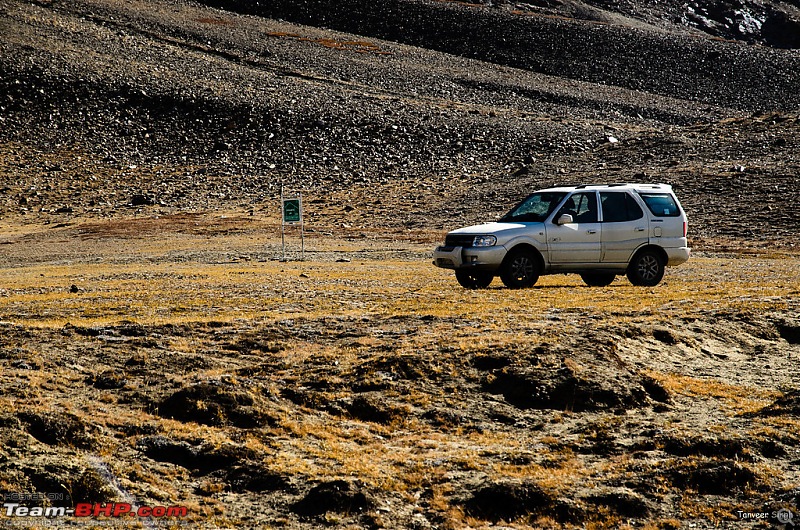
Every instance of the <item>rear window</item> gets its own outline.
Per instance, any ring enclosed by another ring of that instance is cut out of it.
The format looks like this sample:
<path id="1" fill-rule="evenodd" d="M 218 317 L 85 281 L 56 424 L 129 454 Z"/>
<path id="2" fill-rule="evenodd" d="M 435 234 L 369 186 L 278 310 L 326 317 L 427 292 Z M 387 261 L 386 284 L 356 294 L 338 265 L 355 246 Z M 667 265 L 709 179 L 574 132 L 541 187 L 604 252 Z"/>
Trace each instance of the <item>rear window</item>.
<path id="1" fill-rule="evenodd" d="M 667 193 L 640 193 L 640 195 L 651 212 L 655 215 L 661 217 L 675 217 L 681 215 L 677 204 L 673 196 Z"/>

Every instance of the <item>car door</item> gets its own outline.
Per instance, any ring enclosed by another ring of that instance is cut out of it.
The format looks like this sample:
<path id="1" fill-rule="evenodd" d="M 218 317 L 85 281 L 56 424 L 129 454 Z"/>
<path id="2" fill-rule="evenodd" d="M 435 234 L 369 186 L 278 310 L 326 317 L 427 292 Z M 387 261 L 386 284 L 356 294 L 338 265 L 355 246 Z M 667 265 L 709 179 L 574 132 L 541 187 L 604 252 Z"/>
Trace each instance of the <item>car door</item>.
<path id="1" fill-rule="evenodd" d="M 631 194 L 624 191 L 615 191 L 611 192 L 600 192 L 600 199 L 602 215 L 602 254 L 601 259 L 603 263 L 627 263 L 636 249 L 648 242 L 649 225 L 647 216 Z"/>
<path id="2" fill-rule="evenodd" d="M 601 224 L 598 220 L 597 191 L 587 191 L 573 193 L 562 206 L 546 224 L 546 231 L 548 251 L 550 263 L 557 265 L 561 264 L 565 265 L 599 263 L 601 255 Z M 564 213 L 572 216 L 573 222 L 559 225 L 558 221 Z"/>

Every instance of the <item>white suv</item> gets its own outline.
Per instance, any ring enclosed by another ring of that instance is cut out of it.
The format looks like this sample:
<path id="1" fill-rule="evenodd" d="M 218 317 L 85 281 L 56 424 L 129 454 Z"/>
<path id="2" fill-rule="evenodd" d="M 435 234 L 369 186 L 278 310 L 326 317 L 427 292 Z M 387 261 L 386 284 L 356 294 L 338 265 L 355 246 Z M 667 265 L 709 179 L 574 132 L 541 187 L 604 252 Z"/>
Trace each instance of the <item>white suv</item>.
<path id="1" fill-rule="evenodd" d="M 434 266 L 455 270 L 457 280 L 465 288 L 486 288 L 497 275 L 508 288 L 526 288 L 534 285 L 541 274 L 578 273 L 588 286 L 608 286 L 617 275 L 626 274 L 631 283 L 638 286 L 655 286 L 662 280 L 665 266 L 680 265 L 689 259 L 691 250 L 687 245 L 687 217 L 671 187 L 665 184 L 610 184 L 547 188 L 534 192 L 497 222 L 463 228 L 447 233 L 445 244 L 434 249 Z"/>

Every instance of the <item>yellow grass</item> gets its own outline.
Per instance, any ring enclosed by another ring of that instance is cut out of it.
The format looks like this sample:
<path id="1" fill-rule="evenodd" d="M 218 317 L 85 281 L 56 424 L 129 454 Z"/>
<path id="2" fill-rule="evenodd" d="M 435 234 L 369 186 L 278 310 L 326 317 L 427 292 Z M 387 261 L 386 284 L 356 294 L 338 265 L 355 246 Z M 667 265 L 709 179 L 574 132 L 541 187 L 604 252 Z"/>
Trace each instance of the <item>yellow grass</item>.
<path id="1" fill-rule="evenodd" d="M 733 413 L 738 414 L 754 412 L 768 405 L 780 396 L 780 392 L 767 388 L 760 388 L 730 384 L 714 379 L 702 379 L 680 374 L 666 374 L 650 370 L 645 372 L 655 379 L 670 393 L 694 398 L 713 399 L 718 401 L 724 405 Z"/>
<path id="2" fill-rule="evenodd" d="M 394 360 L 419 351 L 455 351 L 460 354 L 434 357 L 425 368 L 430 377 L 458 375 L 460 355 L 511 348 L 523 349 L 579 331 L 594 318 L 621 326 L 714 311 L 785 311 L 800 292 L 798 281 L 799 260 L 750 257 L 745 260 L 695 257 L 685 266 L 669 270 L 662 285 L 654 288 L 634 288 L 622 277 L 606 288 L 586 288 L 578 276 L 543 276 L 534 290 L 505 290 L 497 279 L 489 290 L 471 291 L 459 288 L 451 272 L 432 267 L 425 244 L 310 239 L 310 259 L 302 262 L 167 259 L 172 252 L 255 253 L 276 242 L 263 235 L 249 233 L 215 238 L 194 235 L 114 241 L 96 240 L 95 254 L 28 263 L 7 261 L 0 268 L 0 320 L 31 328 L 58 329 L 66 325 L 99 327 L 127 322 L 148 326 L 207 322 L 242 323 L 245 330 L 270 329 L 288 320 L 328 319 L 396 321 L 427 319 L 423 331 L 387 337 L 366 333 L 343 340 L 296 339 L 285 344 L 279 335 L 267 337 L 259 347 L 269 349 L 272 360 L 298 364 L 312 357 L 329 359 L 345 374 L 385 346 Z M 110 396 L 66 405 L 62 396 L 40 398 L 40 390 L 55 384 L 45 370 L 20 371 L 31 394 L 24 396 L 29 410 L 63 410 L 109 426 L 157 424 L 162 434 L 181 440 L 201 440 L 217 448 L 233 443 L 267 455 L 262 465 L 275 472 L 320 480 L 354 476 L 375 488 L 409 499 L 423 487 L 433 491 L 433 504 L 449 515 L 451 527 L 482 524 L 449 505 L 448 473 L 476 473 L 495 481 L 511 478 L 534 481 L 544 489 L 558 493 L 630 476 L 632 464 L 624 458 L 595 458 L 566 449 L 552 430 L 521 437 L 515 430 L 473 431 L 456 426 L 434 427 L 410 413 L 388 426 L 353 420 L 286 403 L 272 403 L 276 424 L 238 438 L 235 430 L 164 419 L 134 407 L 124 408 Z M 779 393 L 680 374 L 648 371 L 672 396 L 717 400 L 732 414 L 754 411 L 772 402 Z M 161 345 L 175 353 L 196 354 L 209 348 L 201 333 L 165 337 Z M 428 393 L 413 389 L 398 399 L 408 406 L 424 409 L 433 401 L 458 403 L 459 396 L 440 389 Z M 168 375 L 178 386 L 196 379 L 224 377 L 226 369 L 216 368 Z M 417 259 L 379 258 L 382 246 L 403 247 Z M 711 513 L 687 502 L 683 507 L 687 514 L 720 518 L 724 510 Z M 141 487 L 169 491 L 168 477 L 159 476 Z M 598 420 L 597 429 L 616 430 L 621 419 L 610 416 Z M 554 410 L 548 420 L 555 426 L 570 422 L 571 414 Z M 220 493 L 220 484 L 209 478 L 198 485 L 208 495 Z M 0 399 L 0 412 L 13 412 L 18 404 L 9 395 Z M 623 522 L 610 516 L 591 522 L 596 529 Z M 102 455 L 111 454 L 135 439 L 101 447 Z M 760 428 L 786 432 L 786 428 L 764 419 Z M 507 458 L 498 455 L 525 456 L 535 452 L 537 462 Z M 126 353 L 146 362 L 154 351 Z M 342 252 L 357 255 L 349 262 L 334 261 Z M 82 388 L 83 374 L 63 383 Z M 265 391 L 278 396 L 274 381 L 266 381 Z M 348 396 L 332 391 L 323 396 L 332 401 Z M 244 375 L 227 380 L 232 385 L 243 386 Z M 395 400 L 398 390 L 388 389 L 383 397 Z M 333 389 L 339 375 L 330 374 Z M 797 424 L 787 428 L 796 434 Z M 124 246 L 125 256 L 116 254 Z"/>
<path id="3" fill-rule="evenodd" d="M 23 268 L 9 267 L 0 268 L 0 318 L 21 325 L 39 327 L 60 327 L 68 323 L 80 326 L 100 326 L 127 320 L 145 325 L 216 321 L 269 321 L 294 316 L 313 318 L 326 315 L 352 316 L 423 315 L 445 318 L 481 319 L 480 325 L 495 329 L 521 328 L 554 315 L 569 317 L 570 313 L 618 317 L 621 322 L 629 318 L 718 309 L 754 310 L 787 308 L 786 295 L 798 292 L 797 261 L 757 259 L 758 276 L 750 269 L 730 270 L 737 260 L 696 258 L 682 268 L 670 269 L 663 284 L 654 288 L 635 288 L 620 277 L 608 288 L 586 288 L 577 276 L 545 276 L 533 290 L 514 291 L 502 288 L 498 279 L 489 290 L 471 291 L 459 288 L 450 272 L 434 268 L 424 257 L 417 261 L 289 262 L 209 263 L 75 263 L 35 265 Z M 73 283 L 80 289 L 76 294 L 68 291 Z"/>

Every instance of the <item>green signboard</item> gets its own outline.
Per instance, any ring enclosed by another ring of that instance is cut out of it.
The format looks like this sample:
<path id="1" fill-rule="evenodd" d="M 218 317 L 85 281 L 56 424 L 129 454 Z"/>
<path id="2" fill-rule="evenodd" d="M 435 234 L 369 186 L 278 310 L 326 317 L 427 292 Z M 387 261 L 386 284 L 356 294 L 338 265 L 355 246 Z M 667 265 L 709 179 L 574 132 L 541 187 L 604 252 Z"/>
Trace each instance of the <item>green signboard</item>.
<path id="1" fill-rule="evenodd" d="M 283 199 L 283 219 L 284 223 L 297 223 L 301 222 L 301 203 L 300 199 L 297 198 L 293 199 Z"/>

